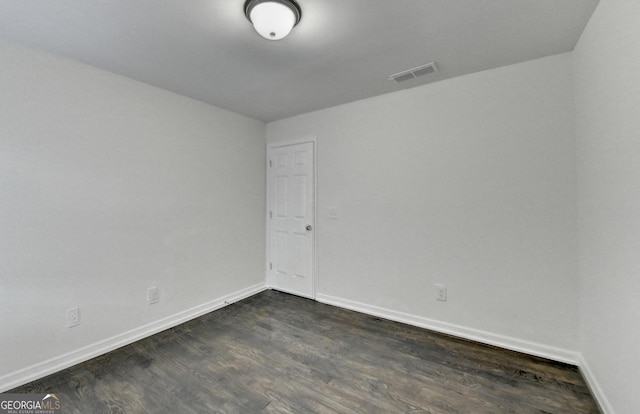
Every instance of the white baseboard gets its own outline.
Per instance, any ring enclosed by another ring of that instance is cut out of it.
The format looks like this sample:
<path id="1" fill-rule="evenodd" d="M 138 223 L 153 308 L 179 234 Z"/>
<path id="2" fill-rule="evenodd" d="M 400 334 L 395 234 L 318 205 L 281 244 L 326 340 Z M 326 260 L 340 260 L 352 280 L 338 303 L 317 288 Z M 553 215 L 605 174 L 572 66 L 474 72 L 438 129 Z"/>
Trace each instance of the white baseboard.
<path id="1" fill-rule="evenodd" d="M 415 326 L 498 347 L 574 365 L 578 363 L 578 352 L 518 339 L 462 326 L 442 322 L 415 315 L 409 314 L 341 298 L 320 294 L 316 294 L 316 301 L 348 309 L 378 317 Z"/>
<path id="2" fill-rule="evenodd" d="M 578 365 L 581 372 L 592 394 L 598 403 L 603 414 L 614 414 L 613 408 L 610 403 L 599 384 L 594 375 L 588 364 L 581 353 L 578 356 Z"/>
<path id="3" fill-rule="evenodd" d="M 0 377 L 0 393 L 11 389 L 96 357 L 178 325 L 263 291 L 267 288 L 264 283 L 259 283 L 178 313 L 148 324 L 70 352 L 13 372 Z"/>

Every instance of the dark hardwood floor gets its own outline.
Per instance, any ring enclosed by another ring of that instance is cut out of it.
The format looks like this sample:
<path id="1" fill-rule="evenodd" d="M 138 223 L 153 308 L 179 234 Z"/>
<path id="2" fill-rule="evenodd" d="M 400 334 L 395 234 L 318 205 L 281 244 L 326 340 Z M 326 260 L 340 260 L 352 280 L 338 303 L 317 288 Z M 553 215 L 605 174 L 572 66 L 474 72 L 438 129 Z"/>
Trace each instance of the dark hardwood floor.
<path id="1" fill-rule="evenodd" d="M 345 310 L 274 291 L 267 291 L 182 325 L 9 392 L 57 393 L 65 413 L 367 413 L 600 413 L 576 367 L 483 345 Z"/>

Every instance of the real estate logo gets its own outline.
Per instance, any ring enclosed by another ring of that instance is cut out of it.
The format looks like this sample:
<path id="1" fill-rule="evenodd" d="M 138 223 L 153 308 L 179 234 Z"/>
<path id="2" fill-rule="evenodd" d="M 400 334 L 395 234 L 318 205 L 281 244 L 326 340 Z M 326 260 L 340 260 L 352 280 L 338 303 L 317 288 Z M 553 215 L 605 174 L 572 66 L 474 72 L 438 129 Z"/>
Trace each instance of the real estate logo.
<path id="1" fill-rule="evenodd" d="M 62 413 L 60 399 L 54 394 L 0 394 L 0 414 L 58 414 Z"/>

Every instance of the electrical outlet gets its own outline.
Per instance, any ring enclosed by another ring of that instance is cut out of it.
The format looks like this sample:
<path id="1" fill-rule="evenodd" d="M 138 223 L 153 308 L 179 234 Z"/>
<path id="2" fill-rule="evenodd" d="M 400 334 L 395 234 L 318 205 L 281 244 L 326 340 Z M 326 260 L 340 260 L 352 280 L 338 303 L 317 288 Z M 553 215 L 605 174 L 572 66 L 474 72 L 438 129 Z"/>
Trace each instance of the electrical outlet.
<path id="1" fill-rule="evenodd" d="M 435 284 L 436 290 L 436 300 L 441 301 L 446 301 L 447 299 L 447 291 L 446 286 L 445 286 L 441 284 Z"/>
<path id="2" fill-rule="evenodd" d="M 159 302 L 159 295 L 158 288 L 156 287 L 149 287 L 147 290 L 147 304 L 151 305 L 152 304 Z"/>
<path id="3" fill-rule="evenodd" d="M 76 326 L 80 324 L 80 318 L 79 309 L 80 308 L 77 307 L 69 309 L 66 312 L 66 326 L 70 328 L 71 327 Z"/>

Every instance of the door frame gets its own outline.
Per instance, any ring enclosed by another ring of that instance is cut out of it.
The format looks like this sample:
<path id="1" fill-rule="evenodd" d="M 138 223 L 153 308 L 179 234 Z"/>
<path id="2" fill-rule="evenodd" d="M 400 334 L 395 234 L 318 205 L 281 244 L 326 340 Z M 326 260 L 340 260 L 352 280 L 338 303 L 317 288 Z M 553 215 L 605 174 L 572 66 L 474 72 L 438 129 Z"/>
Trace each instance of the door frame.
<path id="1" fill-rule="evenodd" d="M 269 268 L 271 260 L 271 222 L 269 214 L 271 203 L 271 198 L 273 190 L 270 178 L 270 160 L 275 149 L 283 147 L 292 146 L 300 144 L 311 143 L 313 150 L 313 165 L 312 169 L 313 175 L 313 199 L 312 218 L 311 222 L 313 229 L 311 234 L 312 286 L 312 293 L 310 299 L 316 300 L 317 285 L 318 281 L 317 262 L 317 212 L 317 173 L 318 169 L 317 164 L 318 152 L 317 137 L 311 136 L 312 137 L 279 141 L 268 144 L 266 154 L 266 161 L 265 165 L 266 169 L 266 177 L 265 228 L 266 232 L 265 236 L 266 240 L 265 275 L 265 286 L 268 290 L 272 288 L 269 278 Z"/>

